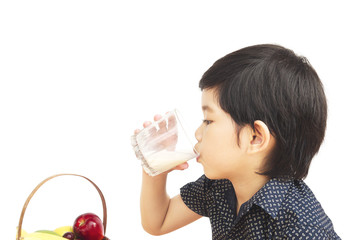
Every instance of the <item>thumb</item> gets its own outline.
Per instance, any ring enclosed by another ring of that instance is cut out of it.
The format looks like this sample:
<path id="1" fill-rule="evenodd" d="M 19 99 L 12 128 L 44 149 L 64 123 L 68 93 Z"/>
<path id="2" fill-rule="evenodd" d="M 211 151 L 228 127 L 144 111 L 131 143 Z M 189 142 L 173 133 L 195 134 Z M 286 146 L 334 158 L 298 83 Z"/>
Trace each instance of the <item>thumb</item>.
<path id="1" fill-rule="evenodd" d="M 174 170 L 184 170 L 188 168 L 189 166 L 190 165 L 186 162 L 183 163 L 175 167 Z"/>

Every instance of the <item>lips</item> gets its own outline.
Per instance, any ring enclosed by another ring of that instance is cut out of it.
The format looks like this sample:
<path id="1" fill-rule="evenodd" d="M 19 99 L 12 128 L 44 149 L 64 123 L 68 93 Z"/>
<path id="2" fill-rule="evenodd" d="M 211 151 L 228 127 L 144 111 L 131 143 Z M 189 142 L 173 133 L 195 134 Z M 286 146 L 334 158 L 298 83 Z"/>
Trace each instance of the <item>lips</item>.
<path id="1" fill-rule="evenodd" d="M 196 160 L 198 163 L 200 156 L 200 152 L 197 150 L 196 145 L 193 150 L 194 150 L 194 151 L 197 155 Z"/>
<path id="2" fill-rule="evenodd" d="M 196 156 L 196 161 L 199 162 L 200 157 L 201 157 L 199 152 L 197 158 Z"/>

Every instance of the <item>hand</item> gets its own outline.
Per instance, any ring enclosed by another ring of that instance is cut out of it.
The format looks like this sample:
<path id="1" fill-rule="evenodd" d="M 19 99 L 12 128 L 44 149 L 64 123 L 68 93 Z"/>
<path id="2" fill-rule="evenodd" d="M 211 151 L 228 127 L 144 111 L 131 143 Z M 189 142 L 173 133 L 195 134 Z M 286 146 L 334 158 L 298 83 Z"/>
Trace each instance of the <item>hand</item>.
<path id="1" fill-rule="evenodd" d="M 176 120 L 174 116 L 170 116 L 168 119 L 168 123 L 164 120 L 158 123 L 158 129 L 155 127 L 149 129 L 149 132 L 152 138 L 155 138 L 161 134 L 165 133 L 164 132 L 173 130 L 177 127 L 176 124 L 177 124 Z M 157 151 L 164 149 L 171 150 L 173 150 L 178 138 L 177 131 L 174 131 L 167 139 L 162 141 L 158 144 Z M 166 172 L 167 173 L 173 170 L 182 170 L 187 169 L 189 165 L 185 162 Z M 151 125 L 153 123 L 149 121 L 145 121 L 143 124 L 144 129 L 145 128 Z M 154 116 L 154 121 L 158 121 L 161 120 L 162 116 L 158 114 Z M 142 130 L 138 129 L 137 128 L 134 132 L 135 135 L 139 133 Z"/>

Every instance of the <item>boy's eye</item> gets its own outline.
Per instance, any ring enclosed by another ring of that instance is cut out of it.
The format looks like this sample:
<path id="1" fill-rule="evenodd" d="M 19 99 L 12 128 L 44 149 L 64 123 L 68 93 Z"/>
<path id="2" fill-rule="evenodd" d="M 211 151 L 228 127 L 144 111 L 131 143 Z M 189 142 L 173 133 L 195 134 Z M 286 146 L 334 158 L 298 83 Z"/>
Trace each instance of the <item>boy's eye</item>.
<path id="1" fill-rule="evenodd" d="M 204 119 L 203 122 L 204 123 L 207 125 L 211 124 L 212 122 L 213 121 Z"/>

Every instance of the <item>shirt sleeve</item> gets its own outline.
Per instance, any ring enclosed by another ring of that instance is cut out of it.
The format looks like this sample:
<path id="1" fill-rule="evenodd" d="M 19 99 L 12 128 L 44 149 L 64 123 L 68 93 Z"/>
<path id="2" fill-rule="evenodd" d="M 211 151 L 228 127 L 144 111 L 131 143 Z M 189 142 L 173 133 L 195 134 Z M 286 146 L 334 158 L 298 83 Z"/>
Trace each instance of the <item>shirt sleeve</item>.
<path id="1" fill-rule="evenodd" d="M 194 182 L 191 182 L 187 184 L 180 189 L 180 194 L 183 201 L 187 206 L 190 209 L 196 213 L 200 215 L 208 217 L 209 215 L 208 207 L 209 205 L 207 193 L 209 189 L 209 185 L 211 181 L 210 179 L 206 178 L 206 176 L 202 175 L 199 179 Z"/>

